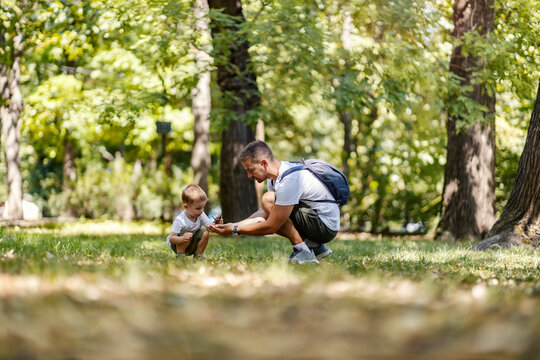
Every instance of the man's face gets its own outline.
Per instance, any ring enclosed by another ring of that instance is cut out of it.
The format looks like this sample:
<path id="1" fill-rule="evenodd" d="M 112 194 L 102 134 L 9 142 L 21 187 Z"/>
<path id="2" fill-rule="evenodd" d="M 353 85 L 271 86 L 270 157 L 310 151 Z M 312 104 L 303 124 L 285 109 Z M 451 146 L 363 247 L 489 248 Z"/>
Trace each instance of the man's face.
<path id="1" fill-rule="evenodd" d="M 267 178 L 267 170 L 268 162 L 264 159 L 260 161 L 245 160 L 242 164 L 246 170 L 248 178 L 252 178 L 260 183 L 264 182 Z"/>

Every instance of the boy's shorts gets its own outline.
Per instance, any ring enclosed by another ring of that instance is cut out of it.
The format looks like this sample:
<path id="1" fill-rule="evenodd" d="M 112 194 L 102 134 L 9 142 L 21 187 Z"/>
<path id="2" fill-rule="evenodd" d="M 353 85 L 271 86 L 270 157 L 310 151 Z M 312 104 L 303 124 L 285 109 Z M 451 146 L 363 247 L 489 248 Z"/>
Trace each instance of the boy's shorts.
<path id="1" fill-rule="evenodd" d="M 185 255 L 194 255 L 198 244 L 202 238 L 202 236 L 206 230 L 207 229 L 200 229 L 194 232 L 189 245 L 188 246 L 185 251 Z M 170 246 L 171 248 L 175 254 L 177 253 L 176 248 L 176 244 L 171 243 Z M 179 234 L 179 236 L 181 236 L 188 232 L 192 232 L 187 229 L 183 229 Z"/>
<path id="2" fill-rule="evenodd" d="M 300 202 L 299 204 L 295 205 L 291 213 L 290 218 L 295 227 L 302 237 L 321 244 L 326 243 L 334 239 L 338 232 L 339 231 L 330 230 L 319 217 L 316 211 L 304 203 Z"/>

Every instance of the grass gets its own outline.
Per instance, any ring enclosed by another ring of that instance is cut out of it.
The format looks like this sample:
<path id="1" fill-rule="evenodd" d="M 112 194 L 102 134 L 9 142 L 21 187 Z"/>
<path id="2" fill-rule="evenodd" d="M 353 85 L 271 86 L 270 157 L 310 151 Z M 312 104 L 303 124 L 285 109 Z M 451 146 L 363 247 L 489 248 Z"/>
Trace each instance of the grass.
<path id="1" fill-rule="evenodd" d="M 0 228 L 0 358 L 145 359 L 150 358 L 199 359 L 333 359 L 412 358 L 416 359 L 521 358 L 538 358 L 540 325 L 540 256 L 536 250 L 527 248 L 471 252 L 469 243 L 439 243 L 424 239 L 397 239 L 335 240 L 329 245 L 335 252 L 318 266 L 293 266 L 282 261 L 292 250 L 285 240 L 277 237 L 235 239 L 212 236 L 207 252 L 208 261 L 176 260 L 164 241 L 165 226 L 158 224 L 122 224 L 111 222 L 67 223 L 31 228 Z"/>

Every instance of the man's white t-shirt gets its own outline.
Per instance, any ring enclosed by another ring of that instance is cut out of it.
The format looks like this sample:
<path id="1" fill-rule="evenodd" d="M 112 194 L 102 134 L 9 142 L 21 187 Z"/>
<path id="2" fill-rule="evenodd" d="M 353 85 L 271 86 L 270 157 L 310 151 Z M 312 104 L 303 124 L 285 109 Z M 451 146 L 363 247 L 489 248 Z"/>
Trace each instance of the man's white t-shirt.
<path id="1" fill-rule="evenodd" d="M 198 230 L 203 226 L 208 226 L 212 224 L 212 223 L 204 212 L 199 216 L 195 222 L 191 221 L 187 216 L 185 210 L 177 216 L 173 222 L 172 227 L 171 233 L 175 233 L 176 234 L 180 233 L 184 228 L 191 232 L 194 232 Z M 167 238 L 167 243 L 169 246 L 171 245 L 169 240 L 170 234 Z"/>
<path id="2" fill-rule="evenodd" d="M 331 230 L 338 231 L 340 226 L 340 210 L 337 204 L 328 202 L 315 202 L 312 200 L 334 200 L 333 196 L 324 184 L 319 180 L 308 170 L 301 170 L 292 172 L 282 179 L 281 176 L 286 170 L 292 167 L 299 166 L 299 164 L 281 160 L 281 164 L 276 182 L 272 180 L 267 180 L 267 185 L 268 191 L 275 191 L 276 195 L 275 205 L 296 205 L 301 201 L 316 211 L 322 222 Z"/>

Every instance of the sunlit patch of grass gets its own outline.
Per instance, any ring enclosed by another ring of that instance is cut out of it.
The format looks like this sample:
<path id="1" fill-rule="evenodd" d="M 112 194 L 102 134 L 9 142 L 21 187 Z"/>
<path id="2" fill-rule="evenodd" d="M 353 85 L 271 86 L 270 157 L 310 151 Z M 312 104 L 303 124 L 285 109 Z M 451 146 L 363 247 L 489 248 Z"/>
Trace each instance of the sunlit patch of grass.
<path id="1" fill-rule="evenodd" d="M 109 220 L 96 221 L 94 220 L 78 220 L 76 221 L 63 223 L 51 222 L 46 223 L 24 228 L 24 232 L 42 234 L 53 233 L 62 236 L 73 236 L 82 234 L 103 235 L 117 234 L 158 235 L 167 232 L 170 228 L 170 224 L 159 222 L 121 222 Z"/>
<path id="2" fill-rule="evenodd" d="M 452 358 L 483 354 L 525 356 L 536 349 L 540 318 L 535 310 L 540 306 L 540 257 L 535 249 L 525 248 L 472 252 L 468 243 L 442 243 L 420 239 L 400 239 L 334 240 L 329 245 L 335 252 L 316 266 L 296 266 L 285 262 L 292 249 L 282 237 L 249 238 L 225 238 L 212 236 L 206 254 L 208 261 L 177 260 L 165 243 L 166 230 L 158 233 L 114 232 L 69 234 L 77 226 L 66 224 L 47 231 L 0 229 L 0 321 L 5 325 L 0 331 L 0 357 L 43 354 L 47 357 L 95 357 L 105 354 L 119 354 L 118 347 L 126 350 L 121 357 L 236 358 L 266 359 L 280 357 L 286 349 L 289 358 L 295 358 L 296 342 L 312 345 L 297 358 L 334 359 L 336 353 L 351 358 L 416 354 L 415 358 L 445 357 L 432 349 L 441 348 Z M 495 342 L 483 340 L 492 334 L 490 327 L 511 329 L 509 334 Z M 9 352 L 5 345 L 14 339 L 23 353 Z M 310 342 L 314 338 L 329 339 L 322 348 Z M 80 229 L 96 229 L 90 222 Z M 122 224 L 109 229 L 125 229 L 128 225 Z M 93 331 L 86 325 L 94 323 L 97 330 Z"/>

